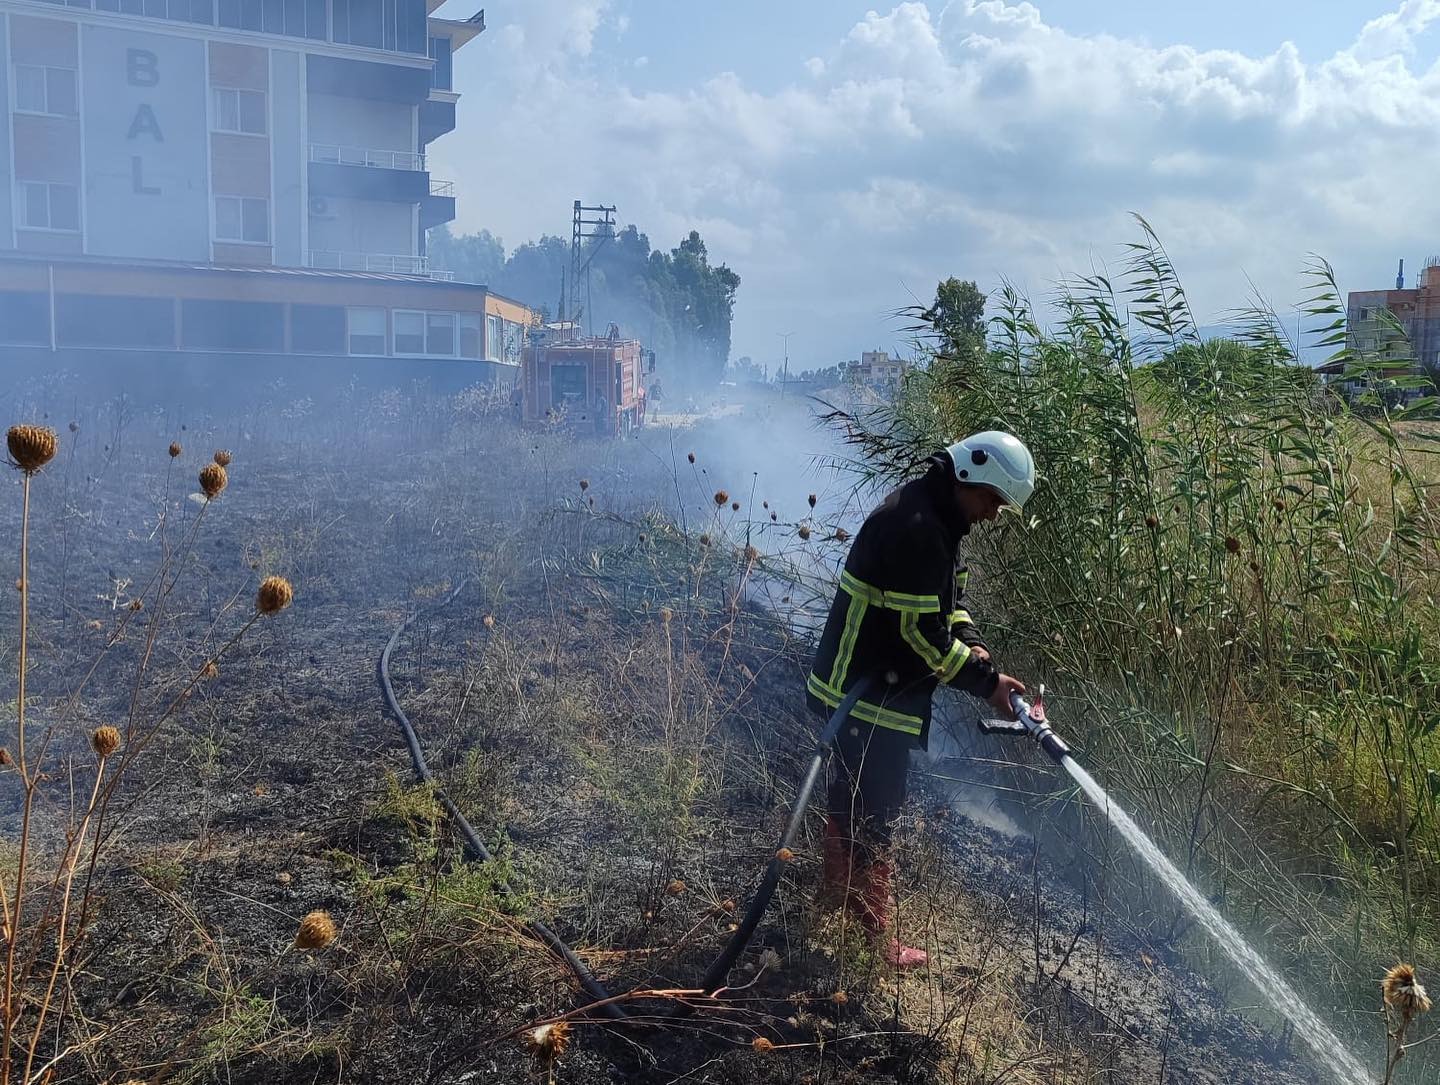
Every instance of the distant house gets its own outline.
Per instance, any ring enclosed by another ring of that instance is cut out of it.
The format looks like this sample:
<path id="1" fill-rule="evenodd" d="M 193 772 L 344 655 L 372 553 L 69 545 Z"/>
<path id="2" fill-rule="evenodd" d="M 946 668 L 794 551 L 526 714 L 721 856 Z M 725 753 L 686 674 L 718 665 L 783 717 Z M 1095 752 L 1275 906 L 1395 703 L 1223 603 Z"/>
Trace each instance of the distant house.
<path id="1" fill-rule="evenodd" d="M 851 362 L 847 371 L 848 376 L 863 388 L 884 399 L 893 399 L 898 393 L 908 365 L 902 360 L 891 358 L 886 351 L 864 351 L 859 362 Z"/>
<path id="2" fill-rule="evenodd" d="M 1347 299 L 1347 321 L 1351 349 L 1373 355 L 1412 358 L 1416 364 L 1416 371 L 1440 371 L 1440 261 L 1432 260 L 1421 272 L 1417 286 L 1408 290 L 1404 286 L 1403 261 L 1394 289 L 1350 292 Z M 1330 381 L 1340 381 L 1348 395 L 1362 391 L 1357 382 L 1342 380 L 1342 364 L 1330 363 L 1320 367 L 1319 372 Z M 1406 332 L 1408 343 L 1390 342 L 1394 334 L 1380 315 L 1387 310 Z M 1422 393 L 1408 390 L 1402 398 L 1414 398 Z"/>

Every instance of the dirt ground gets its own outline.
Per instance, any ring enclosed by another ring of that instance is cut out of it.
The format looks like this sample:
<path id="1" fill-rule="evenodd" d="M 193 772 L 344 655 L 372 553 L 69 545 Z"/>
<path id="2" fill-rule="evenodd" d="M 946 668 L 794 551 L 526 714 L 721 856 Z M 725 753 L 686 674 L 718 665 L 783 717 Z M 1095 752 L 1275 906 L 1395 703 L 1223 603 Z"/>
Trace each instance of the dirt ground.
<path id="1" fill-rule="evenodd" d="M 719 1000 L 630 997 L 625 1022 L 575 1015 L 560 1050 L 526 1045 L 527 1031 L 588 1001 L 525 924 L 533 916 L 552 925 L 614 993 L 690 988 L 725 941 L 772 854 L 817 730 L 801 694 L 808 649 L 785 616 L 757 606 L 747 584 L 788 576 L 783 548 L 742 549 L 747 516 L 781 536 L 801 523 L 711 498 L 725 465 L 683 475 L 632 445 L 578 443 L 398 393 L 321 424 L 282 416 L 87 409 L 33 489 L 29 733 L 55 728 L 36 821 L 32 877 L 48 878 L 95 768 L 85 737 L 102 722 L 151 739 L 128 766 L 104 821 L 94 878 L 82 868 L 83 920 L 61 968 L 59 1006 L 41 1043 L 57 1082 L 902 1082 L 1317 1082 L 1294 1042 L 1242 1015 L 1103 893 L 1104 876 L 1077 883 L 1032 843 L 972 822 L 941 789 L 919 780 L 901 833 L 901 924 L 932 953 L 932 968 L 900 978 L 882 968 L 843 916 L 816 908 L 818 814 L 811 813 L 775 903 Z M 492 865 L 467 864 L 430 791 L 421 787 L 377 683 L 377 658 L 394 629 L 418 610 L 397 647 L 391 677 L 435 770 L 497 857 Z M 168 716 L 176 695 L 249 618 L 257 580 L 273 573 L 294 582 L 294 606 L 249 628 Z M 195 496 L 195 473 L 218 446 L 235 452 L 227 491 L 207 506 Z M 334 916 L 339 937 L 316 953 L 292 946 L 301 917 L 318 908 Z M 8 842 L 20 834 L 18 781 L 0 774 L 0 829 Z M 0 624 L 13 702 L 16 601 L 9 592 Z M 0 511 L 6 539 L 19 539 L 18 474 Z M 677 500 L 688 508 L 686 534 L 672 520 Z M 27 995 L 16 1034 L 37 1011 Z M 166 560 L 173 577 L 145 587 Z"/>

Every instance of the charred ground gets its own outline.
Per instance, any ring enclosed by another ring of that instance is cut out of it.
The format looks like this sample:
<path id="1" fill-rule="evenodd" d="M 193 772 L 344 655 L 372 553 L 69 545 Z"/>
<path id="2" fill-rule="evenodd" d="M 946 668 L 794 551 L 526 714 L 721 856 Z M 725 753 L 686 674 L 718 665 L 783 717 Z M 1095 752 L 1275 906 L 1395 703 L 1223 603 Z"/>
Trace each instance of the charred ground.
<path id="1" fill-rule="evenodd" d="M 53 849 L 64 837 L 92 726 L 155 712 L 244 618 L 259 577 L 278 572 L 294 581 L 296 605 L 231 649 L 127 773 L 89 891 L 86 928 L 63 973 L 63 1016 L 53 1033 L 54 1081 L 400 1082 L 637 1081 L 1089 1082 L 1106 1080 L 1299 1082 L 1312 1079 L 1278 1039 L 1237 1015 L 1104 892 L 1105 872 L 1061 878 L 1034 845 L 975 826 L 922 786 L 905 821 L 902 919 L 933 951 L 934 970 L 896 982 L 837 917 L 814 911 L 815 820 L 726 1000 L 673 1021 L 674 997 L 635 1001 L 633 1024 L 573 1023 L 567 1050 L 555 1059 L 528 1050 L 522 1032 L 581 1003 L 569 974 L 524 930 L 523 915 L 543 915 L 615 990 L 688 988 L 715 954 L 771 855 L 816 729 L 800 695 L 809 648 L 785 617 L 752 602 L 755 582 L 784 583 L 799 521 L 755 508 L 721 463 L 671 464 L 630 444 L 573 443 L 554 433 L 524 433 L 459 401 L 394 394 L 353 402 L 327 429 L 260 409 L 239 417 L 87 410 L 35 487 L 32 535 L 31 719 L 62 721 L 37 834 Z M 430 791 L 413 785 L 412 767 L 376 685 L 376 660 L 391 631 L 418 608 L 423 614 L 402 637 L 391 675 L 439 775 L 498 856 L 493 869 L 465 863 Z M 192 498 L 196 470 L 220 446 L 234 450 L 230 488 L 207 508 Z M 341 926 L 335 943 L 315 954 L 291 948 L 301 916 L 325 908 Z M 175 556 L 173 588 L 144 590 L 167 553 Z M 16 791 L 4 776 L 0 799 L 11 835 Z M 774 545 L 747 551 L 745 525 L 752 522 Z M 19 520 L 13 500 L 3 511 L 10 538 Z M 673 518 L 677 498 L 689 508 L 684 532 Z M 64 706 L 94 665 L 73 713 Z"/>

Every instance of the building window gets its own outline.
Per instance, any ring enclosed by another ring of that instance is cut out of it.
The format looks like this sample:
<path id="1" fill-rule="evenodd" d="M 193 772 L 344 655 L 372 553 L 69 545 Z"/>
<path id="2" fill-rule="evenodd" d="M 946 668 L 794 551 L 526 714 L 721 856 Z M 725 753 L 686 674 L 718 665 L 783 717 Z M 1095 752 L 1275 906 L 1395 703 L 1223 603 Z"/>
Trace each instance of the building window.
<path id="1" fill-rule="evenodd" d="M 386 342 L 386 311 L 381 308 L 349 308 L 347 312 L 348 334 L 348 352 L 352 355 L 384 355 Z"/>
<path id="2" fill-rule="evenodd" d="M 482 335 L 481 314 L 473 313 L 469 314 L 461 314 L 458 319 L 459 327 L 459 355 L 465 358 L 478 359 L 482 358 Z"/>
<path id="3" fill-rule="evenodd" d="M 55 301 L 57 345 L 120 348 L 175 348 L 175 303 L 171 298 L 70 294 L 57 294 Z"/>
<path id="4" fill-rule="evenodd" d="M 446 313 L 429 313 L 426 320 L 426 345 L 428 354 L 438 356 L 454 356 L 456 352 L 455 346 L 456 334 L 456 314 Z"/>
<path id="5" fill-rule="evenodd" d="M 1369 319 L 1371 311 L 1369 307 L 1360 307 L 1358 310 L 1358 314 L 1357 318 L 1360 322 Z"/>
<path id="6" fill-rule="evenodd" d="M 428 38 L 429 55 L 433 61 L 431 88 L 449 91 L 453 89 L 452 44 L 450 37 L 432 37 Z"/>
<path id="7" fill-rule="evenodd" d="M 486 315 L 486 332 L 485 355 L 486 360 L 495 361 L 500 361 L 503 347 L 502 322 L 500 316 Z"/>
<path id="8" fill-rule="evenodd" d="M 291 305 L 291 349 L 296 353 L 344 354 L 346 350 L 346 312 L 343 307 L 312 305 L 295 303 Z"/>
<path id="9" fill-rule="evenodd" d="M 204 299 L 184 299 L 182 303 L 182 349 L 238 351 L 261 353 L 277 353 L 284 349 L 284 305 L 277 302 L 246 302 Z"/>
<path id="10" fill-rule="evenodd" d="M 0 342 L 21 345 L 48 345 L 50 341 L 50 311 L 48 294 L 41 292 L 10 292 L 0 291 Z"/>
<path id="11" fill-rule="evenodd" d="M 426 6 L 414 0 L 333 0 L 333 41 L 424 55 L 427 50 Z"/>
<path id="12" fill-rule="evenodd" d="M 21 195 L 21 227 L 25 228 L 72 232 L 78 232 L 80 228 L 78 190 L 75 185 L 62 183 L 25 181 L 20 183 Z"/>
<path id="13" fill-rule="evenodd" d="M 77 74 L 76 69 L 23 64 L 16 64 L 15 70 L 16 106 L 17 111 L 63 116 L 76 116 L 78 111 Z"/>
<path id="14" fill-rule="evenodd" d="M 267 133 L 266 96 L 260 91 L 225 88 L 212 88 L 213 115 L 212 126 L 215 131 L 260 135 Z"/>
<path id="15" fill-rule="evenodd" d="M 426 316 L 423 312 L 398 310 L 393 314 L 394 328 L 393 332 L 394 342 L 394 353 L 401 354 L 420 355 L 426 353 L 425 333 L 426 325 Z"/>
<path id="16" fill-rule="evenodd" d="M 269 243 L 268 199 L 231 196 L 215 196 L 215 239 L 219 241 L 253 243 Z"/>

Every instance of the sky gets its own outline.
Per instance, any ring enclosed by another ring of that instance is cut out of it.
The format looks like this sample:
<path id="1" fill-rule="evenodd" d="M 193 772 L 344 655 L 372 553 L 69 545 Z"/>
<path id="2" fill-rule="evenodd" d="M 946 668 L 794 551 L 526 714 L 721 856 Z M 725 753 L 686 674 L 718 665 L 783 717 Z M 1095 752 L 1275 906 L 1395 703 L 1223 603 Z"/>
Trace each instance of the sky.
<path id="1" fill-rule="evenodd" d="M 458 182 L 457 232 L 491 229 L 510 249 L 543 233 L 567 234 L 572 200 L 614 205 L 664 249 L 698 228 L 712 258 L 740 274 L 732 352 L 775 367 L 788 335 L 791 371 L 856 358 L 863 349 L 904 347 L 903 307 L 931 298 L 937 281 L 951 274 L 976 280 L 987 292 L 1008 281 L 1042 307 L 1064 277 L 1119 270 L 1139 213 L 1156 229 L 1180 273 L 1201 324 L 1218 324 L 1258 294 L 1283 313 L 1293 313 L 1310 253 L 1331 261 L 1345 290 L 1389 286 L 1401 256 L 1412 275 L 1440 246 L 1440 0 L 1219 0 L 1181 4 L 1136 0 L 936 0 L 875 6 L 824 0 L 485 0 L 487 31 L 456 56 L 459 128 L 430 147 L 432 173 Z M 479 0 L 450 0 L 438 14 L 464 18 Z"/>

